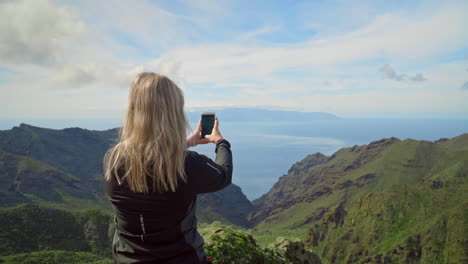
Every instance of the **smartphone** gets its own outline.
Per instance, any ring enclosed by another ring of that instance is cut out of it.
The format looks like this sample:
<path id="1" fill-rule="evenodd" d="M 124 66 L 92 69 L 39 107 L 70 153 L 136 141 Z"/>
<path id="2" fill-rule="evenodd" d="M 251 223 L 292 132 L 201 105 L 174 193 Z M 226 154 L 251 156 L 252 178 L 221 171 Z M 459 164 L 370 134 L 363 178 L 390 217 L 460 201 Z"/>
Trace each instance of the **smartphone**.
<path id="1" fill-rule="evenodd" d="M 202 112 L 201 116 L 202 124 L 202 133 L 201 137 L 205 139 L 205 135 L 210 135 L 212 132 L 214 126 L 215 118 L 215 113 L 213 112 Z"/>

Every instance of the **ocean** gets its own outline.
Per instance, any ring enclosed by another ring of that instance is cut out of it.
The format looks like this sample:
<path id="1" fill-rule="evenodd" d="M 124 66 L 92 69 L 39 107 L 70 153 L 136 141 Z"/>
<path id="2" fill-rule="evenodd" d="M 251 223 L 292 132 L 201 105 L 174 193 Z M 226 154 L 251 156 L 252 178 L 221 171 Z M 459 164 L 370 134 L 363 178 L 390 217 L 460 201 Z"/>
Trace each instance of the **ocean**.
<path id="1" fill-rule="evenodd" d="M 298 122 L 229 122 L 223 123 L 220 119 L 220 129 L 224 137 L 231 142 L 234 162 L 233 182 L 241 187 L 243 191 L 250 200 L 255 199 L 266 193 L 281 176 L 285 174 L 292 165 L 309 155 L 319 152 L 326 155 L 331 155 L 340 148 L 366 144 L 383 138 L 394 137 L 404 140 L 408 138 L 418 140 L 427 140 L 432 141 L 442 138 L 451 138 L 468 132 L 468 120 L 432 119 L 368 119 L 349 118 L 337 120 L 322 120 Z M 215 158 L 213 145 L 202 145 L 192 149 L 210 157 Z"/>
<path id="2" fill-rule="evenodd" d="M 381 119 L 359 118 L 344 118 L 346 119 L 328 120 L 294 121 L 295 122 L 279 121 L 251 122 L 224 122 L 220 119 L 220 129 L 224 137 L 231 142 L 234 162 L 233 182 L 242 188 L 248 199 L 253 200 L 266 193 L 281 176 L 285 174 L 292 165 L 308 155 L 318 152 L 327 155 L 331 155 L 340 148 L 366 144 L 383 138 L 394 137 L 403 140 L 409 138 L 417 140 L 427 140 L 432 141 L 442 138 L 451 138 L 468 132 L 468 119 L 405 119 L 385 118 Z M 25 120 L 21 122 L 37 126 L 59 129 L 67 127 L 78 127 L 97 130 L 103 130 L 120 126 L 119 120 L 103 119 L 70 119 L 68 120 Z M 214 144 L 196 146 L 191 149 L 211 158 L 215 159 Z M 14 126 L 18 126 L 21 121 L 13 120 L 0 120 L 0 129 L 10 129 Z M 192 122 L 190 127 L 195 128 L 196 124 Z"/>

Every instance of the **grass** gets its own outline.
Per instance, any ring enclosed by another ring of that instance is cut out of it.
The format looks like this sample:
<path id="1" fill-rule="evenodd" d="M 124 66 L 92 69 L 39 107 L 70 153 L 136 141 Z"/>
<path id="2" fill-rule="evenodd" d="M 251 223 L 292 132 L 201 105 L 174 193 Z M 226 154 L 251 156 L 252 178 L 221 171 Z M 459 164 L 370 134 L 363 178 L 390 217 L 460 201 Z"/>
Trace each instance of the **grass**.
<path id="1" fill-rule="evenodd" d="M 72 264 L 111 264 L 112 260 L 108 258 L 104 258 L 93 254 L 88 252 L 60 251 L 62 250 L 53 250 L 49 251 L 32 252 L 1 257 L 0 258 L 0 263 L 5 264 L 36 264 L 40 263 L 49 264 L 65 264 L 63 263 Z"/>

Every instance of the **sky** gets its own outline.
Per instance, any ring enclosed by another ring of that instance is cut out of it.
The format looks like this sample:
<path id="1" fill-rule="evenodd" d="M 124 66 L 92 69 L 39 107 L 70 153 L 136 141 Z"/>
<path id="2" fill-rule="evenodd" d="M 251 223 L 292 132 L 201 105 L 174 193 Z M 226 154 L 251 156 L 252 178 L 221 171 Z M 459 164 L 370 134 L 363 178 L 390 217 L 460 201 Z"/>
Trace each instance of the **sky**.
<path id="1" fill-rule="evenodd" d="M 0 0 L 0 119 L 71 118 L 121 118 L 127 104 L 130 82 L 141 71 L 153 71 L 167 75 L 184 90 L 187 111 L 231 107 L 247 107 L 333 113 L 342 117 L 381 117 L 468 118 L 468 1 L 251 1 L 204 0 L 138 1 L 101 0 L 63 1 L 40 0 L 18 1 Z"/>

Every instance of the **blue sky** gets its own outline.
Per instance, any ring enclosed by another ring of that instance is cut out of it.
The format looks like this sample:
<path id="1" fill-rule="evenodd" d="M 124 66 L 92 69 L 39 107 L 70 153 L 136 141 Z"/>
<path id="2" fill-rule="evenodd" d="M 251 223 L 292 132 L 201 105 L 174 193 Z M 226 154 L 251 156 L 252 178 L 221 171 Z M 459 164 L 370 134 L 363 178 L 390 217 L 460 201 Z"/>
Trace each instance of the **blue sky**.
<path id="1" fill-rule="evenodd" d="M 464 118 L 468 117 L 468 18 L 468 3 L 464 1 L 230 1 L 218 0 L 184 1 L 122 1 L 112 0 L 54 1 L 39 0 L 35 1 L 1 1 L 0 14 L 4 19 L 0 27 L 0 119 L 67 118 L 120 118 L 127 104 L 128 86 L 137 73 L 143 71 L 155 71 L 168 75 L 185 91 L 187 110 L 232 107 L 253 107 L 307 111 L 328 112 L 345 117 L 421 117 Z"/>

